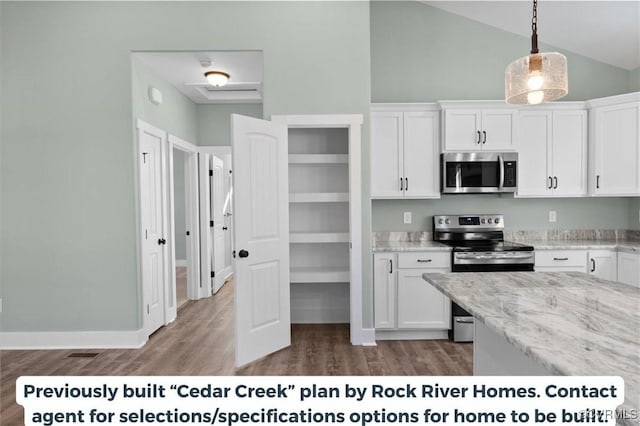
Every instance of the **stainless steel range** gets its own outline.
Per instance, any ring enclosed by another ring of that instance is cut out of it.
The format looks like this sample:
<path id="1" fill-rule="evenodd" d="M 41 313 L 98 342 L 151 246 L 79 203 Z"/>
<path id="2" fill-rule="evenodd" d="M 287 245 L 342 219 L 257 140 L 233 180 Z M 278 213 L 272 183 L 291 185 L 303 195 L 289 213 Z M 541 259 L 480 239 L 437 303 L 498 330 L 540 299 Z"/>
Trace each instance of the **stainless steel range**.
<path id="1" fill-rule="evenodd" d="M 433 217 L 433 237 L 436 241 L 452 246 L 452 272 L 489 272 L 512 271 L 534 271 L 535 256 L 534 247 L 518 243 L 504 241 L 504 216 L 500 214 L 480 215 L 473 215 L 439 215 Z M 473 341 L 473 317 L 466 311 L 458 305 L 452 302 L 452 329 L 449 337 L 456 342 Z"/>

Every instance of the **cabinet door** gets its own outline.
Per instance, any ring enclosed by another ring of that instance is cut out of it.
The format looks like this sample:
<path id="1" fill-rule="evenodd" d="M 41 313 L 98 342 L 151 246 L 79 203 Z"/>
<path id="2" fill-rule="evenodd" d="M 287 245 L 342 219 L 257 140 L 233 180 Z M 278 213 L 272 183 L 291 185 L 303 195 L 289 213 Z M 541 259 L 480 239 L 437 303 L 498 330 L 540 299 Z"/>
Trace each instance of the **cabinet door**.
<path id="1" fill-rule="evenodd" d="M 439 198 L 439 166 L 438 143 L 438 113 L 426 112 L 405 112 L 404 117 L 404 156 L 405 197 L 428 198 Z"/>
<path id="2" fill-rule="evenodd" d="M 640 195 L 640 159 L 639 118 L 640 110 L 638 101 L 619 105 L 597 108 L 595 110 L 594 138 L 595 176 L 591 176 L 594 195 Z"/>
<path id="3" fill-rule="evenodd" d="M 396 323 L 395 319 L 396 293 L 396 273 L 395 269 L 397 265 L 394 253 L 376 253 L 374 256 L 374 303 L 375 329 L 390 329 L 395 328 Z"/>
<path id="4" fill-rule="evenodd" d="M 422 278 L 423 272 L 439 272 L 432 270 L 427 270 L 411 269 L 411 270 L 398 270 L 398 328 L 407 329 L 436 329 L 441 330 L 450 328 L 450 300 L 434 287 Z"/>
<path id="5" fill-rule="evenodd" d="M 550 179 L 551 175 L 550 165 L 551 129 L 552 116 L 550 112 L 540 111 L 533 112 L 527 111 L 520 114 L 518 128 L 519 147 L 518 170 L 518 197 L 547 197 L 552 195 L 551 183 Z"/>
<path id="6" fill-rule="evenodd" d="M 403 133 L 402 112 L 373 112 L 371 116 L 371 193 L 372 197 L 403 197 L 400 180 L 402 176 L 402 149 Z"/>
<path id="7" fill-rule="evenodd" d="M 503 110 L 486 110 L 482 112 L 482 150 L 516 150 L 516 110 L 506 109 Z"/>
<path id="8" fill-rule="evenodd" d="M 481 129 L 481 125 L 480 121 L 481 117 L 479 112 L 475 110 L 444 110 L 444 150 L 451 151 L 465 151 L 481 149 L 481 134 L 479 133 Z"/>
<path id="9" fill-rule="evenodd" d="M 552 154 L 552 172 L 554 188 L 554 195 L 566 197 L 571 196 L 582 196 L 587 194 L 587 114 L 585 110 L 580 111 L 553 111 Z"/>
<path id="10" fill-rule="evenodd" d="M 588 255 L 588 266 L 590 275 L 594 275 L 602 279 L 615 281 L 617 278 L 617 253 L 613 251 L 600 250 L 598 251 L 590 251 Z"/>
<path id="11" fill-rule="evenodd" d="M 617 279 L 619 282 L 640 287 L 640 255 L 628 253 L 619 252 L 617 258 Z"/>

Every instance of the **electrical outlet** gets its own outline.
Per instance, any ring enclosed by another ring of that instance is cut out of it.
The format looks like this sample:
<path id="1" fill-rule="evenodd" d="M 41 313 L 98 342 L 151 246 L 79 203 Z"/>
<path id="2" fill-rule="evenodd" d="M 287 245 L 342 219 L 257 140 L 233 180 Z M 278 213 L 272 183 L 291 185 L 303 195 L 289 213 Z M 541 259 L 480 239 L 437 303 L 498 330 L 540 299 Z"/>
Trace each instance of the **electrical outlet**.
<path id="1" fill-rule="evenodd" d="M 556 211 L 552 210 L 550 211 L 549 212 L 549 222 L 556 222 L 557 218 L 556 213 Z"/>
<path id="2" fill-rule="evenodd" d="M 404 212 L 403 219 L 404 217 L 404 224 L 411 224 L 412 222 L 412 212 Z"/>

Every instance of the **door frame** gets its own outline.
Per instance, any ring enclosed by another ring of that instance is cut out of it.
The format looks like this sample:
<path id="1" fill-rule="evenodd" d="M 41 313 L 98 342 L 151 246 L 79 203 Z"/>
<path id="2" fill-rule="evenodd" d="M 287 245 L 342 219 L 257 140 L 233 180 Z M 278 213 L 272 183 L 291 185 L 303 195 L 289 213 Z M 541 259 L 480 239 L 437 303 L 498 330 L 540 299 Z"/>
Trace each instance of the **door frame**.
<path id="1" fill-rule="evenodd" d="M 170 274 L 170 283 L 165 290 L 167 315 L 167 322 L 173 321 L 177 314 L 176 279 L 175 270 L 176 266 L 175 243 L 175 204 L 174 181 L 174 149 L 178 149 L 187 155 L 185 163 L 185 175 L 189 175 L 185 181 L 185 222 L 191 238 L 187 242 L 187 300 L 199 300 L 200 274 L 200 228 L 198 210 L 199 203 L 198 180 L 198 147 L 176 136 L 168 134 L 168 164 L 169 186 L 169 237 L 170 261 L 169 270 L 174 272 Z"/>
<path id="2" fill-rule="evenodd" d="M 371 342 L 363 327 L 362 256 L 362 176 L 361 137 L 363 118 L 362 114 L 320 115 L 272 115 L 270 120 L 286 125 L 289 129 L 294 128 L 347 128 L 349 144 L 349 212 L 351 249 L 350 256 L 350 338 L 352 345 L 360 345 Z"/>
<path id="3" fill-rule="evenodd" d="M 142 262 L 144 258 L 142 234 L 142 201 L 141 197 L 140 176 L 141 171 L 138 164 L 141 153 L 140 142 L 140 133 L 146 132 L 158 137 L 161 141 L 161 182 L 162 188 L 161 192 L 162 196 L 161 206 L 162 214 L 162 230 L 163 235 L 167 235 L 168 224 L 167 215 L 168 217 L 167 170 L 167 133 L 163 130 L 152 125 L 138 118 L 135 124 L 135 138 L 136 178 L 137 226 L 136 239 L 138 251 L 138 262 L 139 292 L 140 296 L 139 301 L 139 305 L 142 318 L 142 329 L 147 337 L 152 334 L 155 330 L 150 330 L 145 311 L 146 297 L 144 287 L 143 267 Z M 169 261 L 168 250 L 163 250 L 162 258 L 164 264 L 162 285 L 164 290 L 164 304 L 163 309 L 164 325 L 168 324 L 167 320 L 166 293 Z"/>

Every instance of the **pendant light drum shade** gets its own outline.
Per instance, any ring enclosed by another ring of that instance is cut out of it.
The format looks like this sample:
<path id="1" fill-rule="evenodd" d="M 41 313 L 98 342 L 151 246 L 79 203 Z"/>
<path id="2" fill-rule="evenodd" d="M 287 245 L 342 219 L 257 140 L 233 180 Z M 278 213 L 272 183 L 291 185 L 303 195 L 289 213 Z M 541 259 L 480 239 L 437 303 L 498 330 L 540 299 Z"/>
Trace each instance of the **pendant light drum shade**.
<path id="1" fill-rule="evenodd" d="M 553 101 L 567 95 L 568 91 L 567 58 L 558 52 L 546 52 L 544 53 L 534 53 L 516 60 L 507 67 L 505 73 L 505 97 L 507 102 L 511 104 L 536 104 Z"/>

